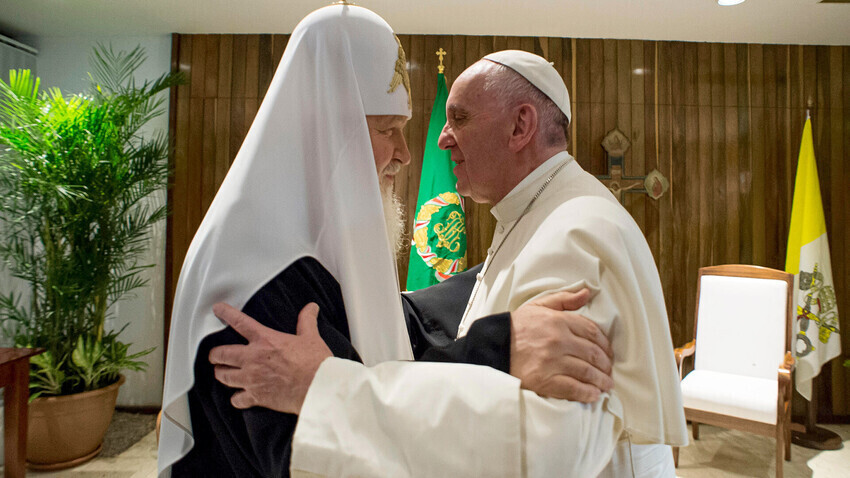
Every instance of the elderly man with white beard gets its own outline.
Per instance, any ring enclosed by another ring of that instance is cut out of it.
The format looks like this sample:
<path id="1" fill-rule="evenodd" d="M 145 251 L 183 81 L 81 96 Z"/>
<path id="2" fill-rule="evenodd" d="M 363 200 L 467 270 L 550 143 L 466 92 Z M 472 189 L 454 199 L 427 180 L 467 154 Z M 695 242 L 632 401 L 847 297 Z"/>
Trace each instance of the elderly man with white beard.
<path id="1" fill-rule="evenodd" d="M 372 366 L 382 362 L 415 358 L 483 365 L 524 376 L 527 387 L 547 394 L 593 399 L 611 386 L 608 342 L 595 326 L 579 315 L 545 309 L 583 306 L 588 292 L 560 295 L 515 311 L 483 318 L 459 341 L 431 338 L 425 331 L 441 327 L 433 311 L 447 309 L 446 300 L 432 309 L 433 298 L 404 300 L 411 327 L 406 326 L 394 271 L 394 250 L 399 246 L 403 227 L 392 192 L 393 177 L 411 160 L 402 132 L 412 111 L 403 49 L 387 23 L 365 8 L 338 4 L 311 13 L 296 27 L 255 121 L 192 242 L 182 268 L 173 309 L 163 401 L 163 417 L 159 450 L 159 471 L 161 476 L 288 476 L 296 414 L 256 407 L 239 410 L 253 397 L 218 383 L 207 357 L 214 346 L 237 347 L 246 341 L 212 314 L 213 303 L 226 301 L 284 336 L 322 346 L 335 357 Z M 460 382 L 497 371 L 473 365 L 446 365 Z M 456 281 L 447 281 L 436 295 L 443 296 Z M 306 390 L 288 386 L 285 393 L 304 395 Z M 449 321 L 459 322 L 462 306 Z M 412 348 L 408 330 L 414 335 L 417 346 Z M 251 364 L 269 363 L 264 356 Z"/>

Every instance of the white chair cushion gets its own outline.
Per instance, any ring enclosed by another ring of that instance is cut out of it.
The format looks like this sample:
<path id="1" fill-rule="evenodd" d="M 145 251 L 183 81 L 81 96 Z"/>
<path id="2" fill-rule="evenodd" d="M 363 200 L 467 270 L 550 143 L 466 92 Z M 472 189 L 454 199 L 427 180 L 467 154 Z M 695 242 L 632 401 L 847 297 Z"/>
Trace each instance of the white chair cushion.
<path id="1" fill-rule="evenodd" d="M 767 379 L 776 379 L 776 368 L 782 362 L 785 352 L 787 305 L 787 282 L 779 280 L 723 276 L 703 275 L 701 279 L 697 321 L 695 369 L 742 375 Z"/>
<path id="2" fill-rule="evenodd" d="M 716 372 L 704 370 L 694 370 L 683 379 L 681 384 L 684 407 L 699 410 L 772 424 L 776 425 L 777 407 L 778 381 Z"/>

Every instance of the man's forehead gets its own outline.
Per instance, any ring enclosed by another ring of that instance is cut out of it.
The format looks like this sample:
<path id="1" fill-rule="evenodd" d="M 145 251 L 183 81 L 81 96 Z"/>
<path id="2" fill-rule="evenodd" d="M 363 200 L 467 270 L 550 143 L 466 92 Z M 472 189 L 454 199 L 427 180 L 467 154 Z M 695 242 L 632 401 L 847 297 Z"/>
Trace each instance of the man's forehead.
<path id="1" fill-rule="evenodd" d="M 488 100 L 488 93 L 484 88 L 484 84 L 485 76 L 483 71 L 477 69 L 472 71 L 469 68 L 457 78 L 452 86 L 447 99 L 447 109 L 454 112 L 459 111 L 466 111 L 473 107 L 478 107 L 485 106 L 490 101 L 485 101 L 483 105 L 481 100 Z"/>
<path id="2" fill-rule="evenodd" d="M 381 128 L 404 127 L 410 119 L 406 116 L 398 115 L 367 115 L 367 121 L 376 127 Z"/>

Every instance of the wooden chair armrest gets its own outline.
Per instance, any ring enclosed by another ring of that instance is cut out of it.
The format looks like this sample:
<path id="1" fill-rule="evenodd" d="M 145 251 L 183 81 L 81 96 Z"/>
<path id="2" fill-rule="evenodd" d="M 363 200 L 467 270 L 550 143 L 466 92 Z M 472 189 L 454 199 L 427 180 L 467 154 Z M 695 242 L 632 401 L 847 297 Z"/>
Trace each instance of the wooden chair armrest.
<path id="1" fill-rule="evenodd" d="M 778 380 L 779 384 L 780 398 L 787 394 L 790 396 L 791 388 L 791 374 L 795 367 L 795 359 L 790 351 L 786 351 L 783 363 L 781 363 L 778 369 Z"/>
<path id="2" fill-rule="evenodd" d="M 681 347 L 674 349 L 674 353 L 675 357 L 680 380 L 681 382 L 682 376 L 682 365 L 685 358 L 694 354 L 695 350 L 695 340 L 693 340 Z"/>
<path id="3" fill-rule="evenodd" d="M 796 365 L 796 360 L 793 356 L 791 351 L 786 351 L 786 353 L 783 362 L 779 367 L 791 372 L 795 369 Z"/>

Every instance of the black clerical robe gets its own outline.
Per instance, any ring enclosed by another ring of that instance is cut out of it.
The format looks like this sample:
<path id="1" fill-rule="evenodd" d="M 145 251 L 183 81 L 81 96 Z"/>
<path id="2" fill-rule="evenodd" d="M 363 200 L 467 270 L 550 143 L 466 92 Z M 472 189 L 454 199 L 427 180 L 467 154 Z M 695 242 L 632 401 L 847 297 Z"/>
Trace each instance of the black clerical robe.
<path id="1" fill-rule="evenodd" d="M 201 342 L 194 364 L 195 384 L 188 394 L 195 444 L 191 451 L 172 467 L 172 477 L 288 477 L 292 438 L 297 421 L 296 415 L 282 413 L 259 407 L 243 410 L 236 409 L 229 402 L 234 391 L 215 380 L 213 367 L 208 360 L 209 351 L 215 346 L 246 343 L 245 339 L 229 327 L 207 337 Z M 455 341 L 458 327 L 475 279 L 477 267 L 434 286 L 401 296 L 414 356 L 417 360 L 468 363 L 489 366 L 508 373 L 510 360 L 510 313 L 498 314 L 476 321 L 465 337 Z M 295 262 L 255 293 L 241 310 L 268 327 L 291 334 L 295 334 L 298 314 L 309 301 L 319 304 L 318 330 L 335 356 L 352 360 L 362 361 L 350 341 L 349 330 L 340 287 L 332 275 L 315 258 L 305 257 Z"/>

